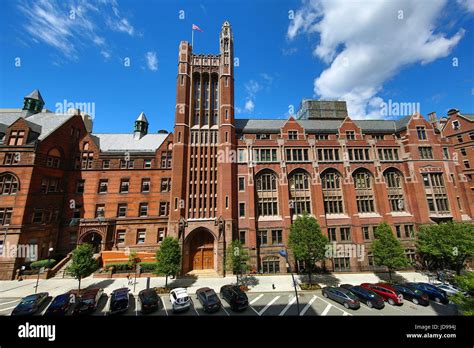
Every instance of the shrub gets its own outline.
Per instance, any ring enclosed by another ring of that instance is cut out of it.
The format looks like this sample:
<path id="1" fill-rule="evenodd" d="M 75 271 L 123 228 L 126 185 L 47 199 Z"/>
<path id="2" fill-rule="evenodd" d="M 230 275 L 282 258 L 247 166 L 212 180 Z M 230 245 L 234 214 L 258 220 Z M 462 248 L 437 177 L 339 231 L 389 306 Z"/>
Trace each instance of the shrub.
<path id="1" fill-rule="evenodd" d="M 42 267 L 49 268 L 56 264 L 56 260 L 54 259 L 43 259 L 45 260 L 40 260 L 32 262 L 29 266 L 33 269 L 39 269 Z"/>
<path id="2" fill-rule="evenodd" d="M 155 272 L 156 268 L 156 263 L 154 262 L 142 262 L 139 264 L 141 267 L 141 273 L 151 273 Z"/>
<path id="3" fill-rule="evenodd" d="M 300 286 L 301 290 L 317 290 L 321 289 L 321 286 L 317 284 L 301 283 Z"/>

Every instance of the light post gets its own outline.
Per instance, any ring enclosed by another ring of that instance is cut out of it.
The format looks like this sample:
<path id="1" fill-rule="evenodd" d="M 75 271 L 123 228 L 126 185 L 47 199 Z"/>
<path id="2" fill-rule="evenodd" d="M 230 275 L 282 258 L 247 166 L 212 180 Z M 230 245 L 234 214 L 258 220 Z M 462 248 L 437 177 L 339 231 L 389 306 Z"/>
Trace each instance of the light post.
<path id="1" fill-rule="evenodd" d="M 50 247 L 48 250 L 48 269 L 51 269 L 51 265 L 50 267 L 51 261 L 51 254 L 54 249 L 55 248 Z"/>
<path id="2" fill-rule="evenodd" d="M 300 315 L 300 311 L 298 295 L 297 290 L 297 284 L 296 284 L 292 268 L 288 258 L 288 254 L 286 250 L 284 249 L 283 249 L 279 251 L 279 255 L 285 258 L 289 270 L 292 277 L 292 280 L 295 292 L 297 307 L 297 311 L 298 315 Z"/>

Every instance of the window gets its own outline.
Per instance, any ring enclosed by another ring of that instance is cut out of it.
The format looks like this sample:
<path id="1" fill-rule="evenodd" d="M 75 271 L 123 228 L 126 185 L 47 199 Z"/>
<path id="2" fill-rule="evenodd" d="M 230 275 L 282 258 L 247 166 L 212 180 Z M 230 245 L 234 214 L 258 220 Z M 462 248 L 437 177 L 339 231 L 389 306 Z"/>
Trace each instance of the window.
<path id="1" fill-rule="evenodd" d="M 141 192 L 146 193 L 146 192 L 150 192 L 150 178 L 143 178 L 141 184 Z"/>
<path id="2" fill-rule="evenodd" d="M 263 245 L 267 245 L 267 231 L 265 230 L 261 230 L 257 231 L 257 245 L 259 246 Z"/>
<path id="3" fill-rule="evenodd" d="M 316 140 L 329 140 L 329 135 L 327 134 L 318 134 L 316 138 L 318 139 Z"/>
<path id="4" fill-rule="evenodd" d="M 103 218 L 105 215 L 105 205 L 103 204 L 96 204 L 95 217 L 96 218 Z"/>
<path id="5" fill-rule="evenodd" d="M 245 203 L 239 203 L 239 217 L 245 217 Z"/>
<path id="6" fill-rule="evenodd" d="M 355 140 L 355 131 L 347 131 L 345 132 L 346 136 L 346 139 L 349 140 Z"/>
<path id="7" fill-rule="evenodd" d="M 340 240 L 343 241 L 351 241 L 351 238 L 350 227 L 341 227 L 340 230 Z"/>
<path id="8" fill-rule="evenodd" d="M 148 216 L 148 203 L 140 203 L 139 208 L 139 216 L 142 217 Z"/>
<path id="9" fill-rule="evenodd" d="M 463 138 L 462 135 L 457 135 L 457 139 L 459 143 L 462 143 L 463 142 Z M 473 134 L 471 133 L 470 133 L 471 135 Z"/>
<path id="10" fill-rule="evenodd" d="M 76 183 L 76 193 L 84 193 L 85 187 L 85 180 L 78 180 Z"/>
<path id="11" fill-rule="evenodd" d="M 329 162 L 340 161 L 339 153 L 339 149 L 335 148 L 318 148 L 317 151 L 318 157 L 318 161 L 323 162 Z"/>
<path id="12" fill-rule="evenodd" d="M 399 238 L 401 238 L 401 226 L 399 225 L 395 225 L 396 234 L 397 238 L 401 239 Z"/>
<path id="13" fill-rule="evenodd" d="M 350 271 L 350 258 L 348 257 L 337 257 L 339 258 L 334 258 L 333 261 L 334 271 L 344 272 L 345 271 Z"/>
<path id="14" fill-rule="evenodd" d="M 419 151 L 420 159 L 433 159 L 432 147 L 419 147 L 418 149 Z"/>
<path id="15" fill-rule="evenodd" d="M 107 193 L 108 189 L 108 179 L 100 179 L 99 182 L 98 193 L 100 194 Z"/>
<path id="16" fill-rule="evenodd" d="M 356 193 L 356 198 L 358 210 L 359 213 L 370 213 L 375 212 L 374 194 L 372 184 L 372 176 L 366 171 L 362 170 L 355 173 L 354 176 L 354 182 Z"/>
<path id="17" fill-rule="evenodd" d="M 328 237 L 330 242 L 336 242 L 337 240 L 336 232 L 336 228 L 332 227 L 331 227 L 329 228 L 328 229 Z"/>
<path id="18" fill-rule="evenodd" d="M 282 230 L 272 230 L 272 244 L 274 245 L 278 245 L 282 244 Z"/>
<path id="19" fill-rule="evenodd" d="M 92 168 L 93 160 L 93 152 L 83 151 L 81 157 L 81 168 L 84 169 L 90 169 Z M 84 148 L 89 148 L 85 146 L 84 146 Z"/>
<path id="20" fill-rule="evenodd" d="M 272 173 L 264 172 L 257 177 L 256 187 L 257 191 L 258 205 L 258 216 L 274 216 L 278 215 L 278 202 L 277 181 L 276 174 Z"/>
<path id="21" fill-rule="evenodd" d="M 368 226 L 362 226 L 363 237 L 365 241 L 371 240 L 370 235 L 370 227 Z"/>
<path id="22" fill-rule="evenodd" d="M 238 163 L 246 163 L 247 161 L 247 150 L 245 149 L 238 149 Z"/>
<path id="23" fill-rule="evenodd" d="M 59 168 L 60 166 L 61 158 L 61 154 L 57 148 L 50 150 L 47 157 L 46 162 L 47 167 L 54 168 Z"/>
<path id="24" fill-rule="evenodd" d="M 120 193 L 128 193 L 129 191 L 129 179 L 121 179 L 120 188 Z"/>
<path id="25" fill-rule="evenodd" d="M 369 151 L 369 149 L 367 148 L 351 148 L 349 149 L 348 150 L 349 160 L 352 161 L 366 161 L 370 160 Z"/>
<path id="26" fill-rule="evenodd" d="M 416 128 L 417 134 L 418 139 L 422 140 L 426 140 L 427 139 L 425 127 L 421 126 L 417 126 Z"/>
<path id="27" fill-rule="evenodd" d="M 12 146 L 23 145 L 23 144 L 25 133 L 24 131 L 18 131 L 12 130 L 10 133 L 8 146 Z"/>
<path id="28" fill-rule="evenodd" d="M 416 254 L 415 250 L 411 249 L 405 249 L 405 253 L 406 257 L 412 265 L 413 264 L 416 262 Z"/>
<path id="29" fill-rule="evenodd" d="M 162 227 L 163 228 L 158 228 L 158 242 L 162 242 L 166 234 L 166 228 Z"/>
<path id="30" fill-rule="evenodd" d="M 14 175 L 10 174 L 6 174 L 0 175 L 0 194 L 3 195 L 9 195 L 16 194 L 19 188 L 19 184 L 17 179 Z"/>
<path id="31" fill-rule="evenodd" d="M 18 163 L 20 159 L 20 153 L 6 153 L 5 156 L 4 161 L 4 165 L 13 165 Z"/>
<path id="32" fill-rule="evenodd" d="M 309 160 L 308 149 L 302 149 L 298 148 L 300 149 L 286 149 L 286 161 L 291 162 L 308 162 Z"/>
<path id="33" fill-rule="evenodd" d="M 280 272 L 279 259 L 278 257 L 267 257 L 263 259 L 262 264 L 262 273 L 267 274 L 271 274 L 278 273 Z"/>
<path id="34" fill-rule="evenodd" d="M 444 214 L 449 213 L 449 206 L 446 189 L 444 185 L 443 177 L 441 173 L 428 173 L 423 175 L 422 173 L 425 190 L 425 192 L 430 213 L 435 214 Z"/>
<path id="35" fill-rule="evenodd" d="M 326 214 L 340 214 L 344 213 L 343 202 L 343 196 L 341 184 L 341 175 L 337 171 L 333 170 L 323 172 L 325 173 L 322 176 L 322 188 L 323 192 L 324 206 Z"/>
<path id="36" fill-rule="evenodd" d="M 144 229 L 138 229 L 137 232 L 137 244 L 141 244 L 145 243 L 146 230 Z"/>
<path id="37" fill-rule="evenodd" d="M 244 230 L 240 230 L 239 233 L 239 240 L 242 245 L 245 245 L 246 243 L 246 231 Z"/>
<path id="38" fill-rule="evenodd" d="M 310 180 L 309 176 L 306 172 L 298 171 L 291 174 L 289 178 L 290 200 L 290 207 L 294 215 L 302 215 L 304 212 L 311 213 L 311 201 L 310 186 L 309 184 Z"/>
<path id="39" fill-rule="evenodd" d="M 117 244 L 123 244 L 125 243 L 125 239 L 126 231 L 124 230 L 117 230 Z"/>
<path id="40" fill-rule="evenodd" d="M 266 140 L 271 138 L 270 134 L 266 134 L 265 133 L 261 134 L 257 134 L 256 137 L 257 140 Z"/>
<path id="41" fill-rule="evenodd" d="M 443 147 L 442 149 L 443 153 L 443 159 L 448 159 L 450 158 L 449 153 L 449 151 L 447 147 Z"/>
<path id="42" fill-rule="evenodd" d="M 162 178 L 160 188 L 161 192 L 169 192 L 171 187 L 170 187 L 171 182 L 171 178 Z"/>
<path id="43" fill-rule="evenodd" d="M 144 168 L 147 169 L 151 168 L 151 166 L 152 160 L 150 159 L 145 159 L 144 162 Z"/>
<path id="44" fill-rule="evenodd" d="M 161 168 L 171 168 L 172 156 L 172 151 L 162 151 L 161 156 Z"/>
<path id="45" fill-rule="evenodd" d="M 458 120 L 454 120 L 453 119 L 452 124 L 454 130 L 459 130 L 460 128 L 460 124 Z"/>
<path id="46" fill-rule="evenodd" d="M 102 163 L 102 168 L 105 169 L 109 169 L 110 167 L 110 160 L 103 160 Z"/>
<path id="47" fill-rule="evenodd" d="M 468 160 L 464 160 L 463 163 L 466 169 L 470 168 L 470 165 Z"/>
<path id="48" fill-rule="evenodd" d="M 168 216 L 169 208 L 169 202 L 160 202 L 159 207 L 159 215 L 162 216 Z"/>
<path id="49" fill-rule="evenodd" d="M 0 208 L 0 225 L 8 225 L 11 223 L 13 208 L 9 207 L 7 208 Z"/>
<path id="50" fill-rule="evenodd" d="M 32 223 L 43 223 L 44 221 L 44 212 L 43 210 L 35 209 L 33 213 L 32 219 Z"/>
<path id="51" fill-rule="evenodd" d="M 460 148 L 460 152 L 462 155 L 463 156 L 467 156 L 467 153 L 465 148 Z"/>
<path id="52" fill-rule="evenodd" d="M 289 140 L 297 140 L 298 138 L 298 132 L 296 131 L 289 131 L 288 134 Z"/>
<path id="53" fill-rule="evenodd" d="M 373 134 L 372 137 L 372 139 L 379 140 L 384 140 L 384 134 Z"/>
<path id="54" fill-rule="evenodd" d="M 405 234 L 405 238 L 414 238 L 414 226 L 412 225 L 405 225 L 404 228 Z"/>
<path id="55" fill-rule="evenodd" d="M 406 211 L 405 201 L 403 188 L 402 186 L 403 178 L 402 174 L 398 171 L 394 170 L 389 170 L 384 173 L 384 176 L 387 188 L 389 204 L 392 212 L 399 212 Z"/>
<path id="56" fill-rule="evenodd" d="M 398 149 L 396 148 L 378 148 L 377 151 L 379 160 L 382 161 L 397 161 L 399 160 L 399 156 Z"/>
<path id="57" fill-rule="evenodd" d="M 128 160 L 130 161 L 122 160 L 120 162 L 120 168 L 123 169 L 133 169 L 134 167 L 134 160 Z"/>
<path id="58" fill-rule="evenodd" d="M 244 191 L 245 189 L 245 177 L 239 177 L 238 179 L 239 187 L 239 191 Z"/>
<path id="59" fill-rule="evenodd" d="M 470 132 L 469 133 L 470 140 L 474 140 L 474 131 L 472 131 Z"/>
<path id="60" fill-rule="evenodd" d="M 127 209 L 127 203 L 119 203 L 118 206 L 117 213 L 117 217 L 126 217 Z"/>
<path id="61" fill-rule="evenodd" d="M 277 160 L 277 149 L 254 149 L 254 158 L 256 162 L 276 162 Z"/>

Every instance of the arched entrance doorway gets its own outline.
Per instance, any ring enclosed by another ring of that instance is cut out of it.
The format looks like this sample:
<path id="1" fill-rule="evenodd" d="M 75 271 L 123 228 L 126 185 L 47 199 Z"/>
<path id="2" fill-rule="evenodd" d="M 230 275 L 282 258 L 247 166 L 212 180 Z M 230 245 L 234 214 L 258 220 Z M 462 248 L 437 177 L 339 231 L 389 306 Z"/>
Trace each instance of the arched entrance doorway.
<path id="1" fill-rule="evenodd" d="M 214 269 L 214 237 L 211 232 L 205 229 L 198 229 L 200 230 L 193 231 L 189 238 L 188 244 L 189 248 L 189 263 L 188 268 L 190 271 L 197 270 Z"/>
<path id="2" fill-rule="evenodd" d="M 90 232 L 85 235 L 82 239 L 82 243 L 87 243 L 92 245 L 94 253 L 98 253 L 101 251 L 102 247 L 102 237 L 99 233 L 95 232 Z"/>

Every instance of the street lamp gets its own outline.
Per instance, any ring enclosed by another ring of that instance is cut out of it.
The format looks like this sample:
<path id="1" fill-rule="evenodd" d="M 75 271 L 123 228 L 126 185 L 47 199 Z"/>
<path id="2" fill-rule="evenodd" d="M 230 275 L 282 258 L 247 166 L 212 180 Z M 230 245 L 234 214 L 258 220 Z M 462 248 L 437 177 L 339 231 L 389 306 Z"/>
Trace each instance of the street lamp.
<path id="1" fill-rule="evenodd" d="M 285 258 L 289 270 L 292 277 L 292 280 L 295 292 L 296 299 L 297 305 L 297 310 L 299 316 L 300 314 L 300 310 L 298 297 L 297 288 L 297 284 L 296 284 L 292 268 L 288 258 L 288 254 L 286 250 L 284 249 L 283 249 L 279 251 L 279 255 Z"/>
<path id="2" fill-rule="evenodd" d="M 48 267 L 50 270 L 51 266 L 50 268 L 51 260 L 51 254 L 54 249 L 55 248 L 50 247 L 48 250 Z"/>

